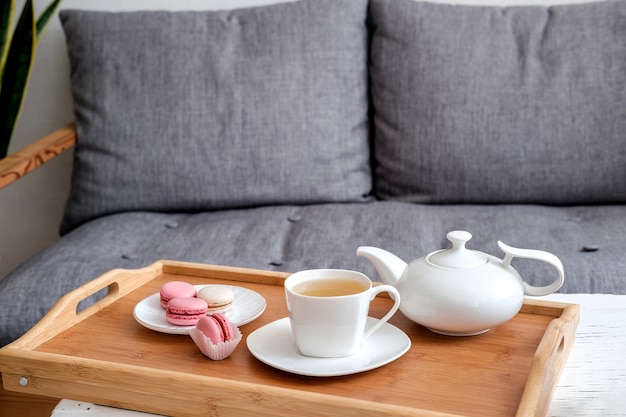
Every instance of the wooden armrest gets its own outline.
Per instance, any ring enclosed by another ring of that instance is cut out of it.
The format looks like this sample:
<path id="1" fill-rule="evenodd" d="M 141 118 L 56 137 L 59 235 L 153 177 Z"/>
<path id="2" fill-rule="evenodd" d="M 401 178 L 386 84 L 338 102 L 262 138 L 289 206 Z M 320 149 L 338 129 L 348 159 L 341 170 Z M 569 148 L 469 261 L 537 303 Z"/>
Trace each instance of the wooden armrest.
<path id="1" fill-rule="evenodd" d="M 76 134 L 75 125 L 72 123 L 55 131 L 20 150 L 0 160 L 0 190 L 23 176 L 39 167 L 49 160 L 55 157 L 74 146 L 76 142 Z"/>

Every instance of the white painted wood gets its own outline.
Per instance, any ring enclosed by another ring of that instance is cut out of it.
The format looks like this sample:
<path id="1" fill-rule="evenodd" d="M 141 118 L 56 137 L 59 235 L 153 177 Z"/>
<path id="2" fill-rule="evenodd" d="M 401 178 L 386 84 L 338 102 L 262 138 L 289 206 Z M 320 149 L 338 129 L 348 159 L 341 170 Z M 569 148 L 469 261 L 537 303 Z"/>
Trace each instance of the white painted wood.
<path id="1" fill-rule="evenodd" d="M 581 305 L 581 318 L 573 348 L 554 395 L 548 416 L 555 417 L 626 416 L 626 295 L 579 294 L 554 294 L 547 297 L 539 298 Z M 52 417 L 149 417 L 155 415 L 129 411 L 69 400 L 62 400 L 53 412 Z"/>
<path id="2" fill-rule="evenodd" d="M 555 294 L 546 298 L 581 305 L 581 317 L 574 345 L 552 401 L 548 416 L 558 417 L 626 416 L 626 295 L 600 295 L 594 294 L 582 295 Z"/>

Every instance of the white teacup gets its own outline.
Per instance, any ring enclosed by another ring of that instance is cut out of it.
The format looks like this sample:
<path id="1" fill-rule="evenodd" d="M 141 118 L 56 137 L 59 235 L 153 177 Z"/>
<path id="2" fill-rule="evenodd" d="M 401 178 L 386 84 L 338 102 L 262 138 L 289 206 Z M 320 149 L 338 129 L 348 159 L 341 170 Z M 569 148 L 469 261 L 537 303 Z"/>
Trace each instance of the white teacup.
<path id="1" fill-rule="evenodd" d="M 367 338 L 377 330 L 395 314 L 400 304 L 400 296 L 395 287 L 388 285 L 373 286 L 368 276 L 356 271 L 335 269 L 314 269 L 296 272 L 288 277 L 284 284 L 289 318 L 296 346 L 302 355 L 316 357 L 344 357 L 352 355 L 360 349 Z M 381 292 L 388 292 L 395 302 L 386 315 L 366 332 L 365 328 L 371 301 Z"/>

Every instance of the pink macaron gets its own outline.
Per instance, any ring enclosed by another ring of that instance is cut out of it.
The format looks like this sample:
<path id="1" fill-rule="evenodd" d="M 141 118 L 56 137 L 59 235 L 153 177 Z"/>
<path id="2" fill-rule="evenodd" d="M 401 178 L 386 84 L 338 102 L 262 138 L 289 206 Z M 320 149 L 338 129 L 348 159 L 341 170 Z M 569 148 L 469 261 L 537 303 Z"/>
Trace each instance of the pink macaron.
<path id="1" fill-rule="evenodd" d="M 189 283 L 181 281 L 171 281 L 166 283 L 161 287 L 160 294 L 160 302 L 161 306 L 165 309 L 167 308 L 167 303 L 172 299 L 179 297 L 196 297 L 197 291 L 195 287 Z"/>
<path id="2" fill-rule="evenodd" d="M 171 299 L 167 304 L 166 315 L 167 321 L 174 325 L 187 326 L 196 325 L 201 318 L 206 316 L 208 305 L 204 300 L 193 297 L 179 297 Z"/>
<path id="3" fill-rule="evenodd" d="M 217 313 L 210 315 L 206 315 L 200 318 L 196 326 L 197 329 L 210 339 L 213 344 L 229 341 L 233 339 L 235 335 L 234 329 L 232 324 L 222 313 Z"/>

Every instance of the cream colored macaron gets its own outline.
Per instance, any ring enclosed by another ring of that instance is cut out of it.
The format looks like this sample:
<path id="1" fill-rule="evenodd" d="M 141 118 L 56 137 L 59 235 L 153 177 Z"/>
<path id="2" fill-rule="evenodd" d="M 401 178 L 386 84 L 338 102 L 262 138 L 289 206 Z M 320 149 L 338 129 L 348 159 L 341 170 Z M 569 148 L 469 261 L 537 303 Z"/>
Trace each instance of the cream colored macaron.
<path id="1" fill-rule="evenodd" d="M 234 296 L 232 289 L 228 286 L 224 285 L 210 285 L 198 290 L 197 297 L 206 301 L 208 305 L 207 314 L 223 313 L 233 306 Z"/>

